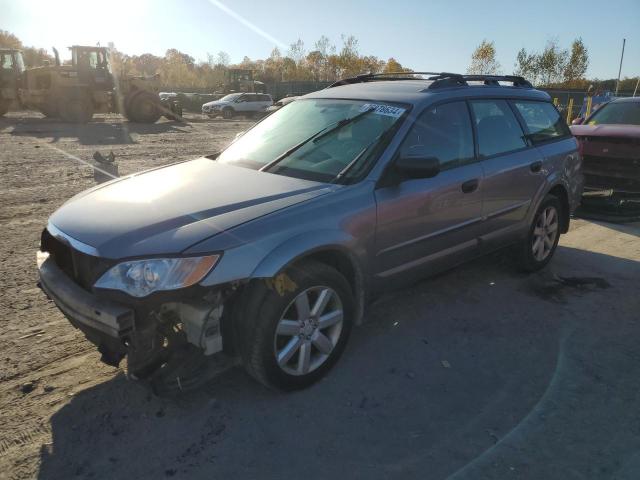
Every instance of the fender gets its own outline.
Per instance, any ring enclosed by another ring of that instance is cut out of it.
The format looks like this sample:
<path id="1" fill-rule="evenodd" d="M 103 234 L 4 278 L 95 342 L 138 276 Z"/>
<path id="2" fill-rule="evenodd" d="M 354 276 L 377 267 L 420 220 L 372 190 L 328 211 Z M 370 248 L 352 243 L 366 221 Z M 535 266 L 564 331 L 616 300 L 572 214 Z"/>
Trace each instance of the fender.
<path id="1" fill-rule="evenodd" d="M 357 243 L 355 239 L 347 233 L 339 230 L 313 230 L 293 237 L 283 242 L 269 253 L 258 265 L 252 273 L 250 278 L 273 278 L 300 259 L 310 256 L 317 253 L 335 251 L 339 252 L 348 259 L 355 273 L 352 285 L 356 302 L 356 313 L 355 324 L 361 324 L 363 315 L 367 288 L 366 274 L 362 260 L 366 254 L 365 249 Z"/>
<path id="2" fill-rule="evenodd" d="M 530 205 L 526 218 L 526 223 L 530 224 L 540 204 L 546 195 L 555 187 L 559 185 L 563 187 L 567 193 L 568 201 L 569 201 L 570 213 L 577 207 L 582 192 L 572 191 L 571 184 L 566 177 L 569 175 L 575 175 L 575 172 L 567 172 L 564 170 L 553 169 L 555 170 L 551 171 L 534 196 Z M 572 166 L 568 165 L 564 168 L 572 168 Z M 575 188 L 581 189 L 581 182 L 580 186 Z"/>

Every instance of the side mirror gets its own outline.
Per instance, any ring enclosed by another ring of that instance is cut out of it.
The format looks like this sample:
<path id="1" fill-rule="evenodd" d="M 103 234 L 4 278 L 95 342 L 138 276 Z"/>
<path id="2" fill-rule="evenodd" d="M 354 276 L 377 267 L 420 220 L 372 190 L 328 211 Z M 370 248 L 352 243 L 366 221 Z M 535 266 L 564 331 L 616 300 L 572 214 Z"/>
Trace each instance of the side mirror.
<path id="1" fill-rule="evenodd" d="M 398 159 L 395 164 L 397 170 L 411 178 L 431 178 L 436 176 L 440 171 L 440 161 L 435 157 L 404 156 Z"/>
<path id="2" fill-rule="evenodd" d="M 572 125 L 581 125 L 584 121 L 585 119 L 582 117 L 577 117 L 572 121 Z"/>

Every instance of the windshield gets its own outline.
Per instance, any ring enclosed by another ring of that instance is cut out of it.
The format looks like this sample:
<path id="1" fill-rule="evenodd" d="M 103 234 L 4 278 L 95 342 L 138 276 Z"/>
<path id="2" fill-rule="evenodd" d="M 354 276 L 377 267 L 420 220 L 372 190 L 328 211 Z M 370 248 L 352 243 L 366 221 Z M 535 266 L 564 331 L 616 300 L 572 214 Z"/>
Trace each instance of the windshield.
<path id="1" fill-rule="evenodd" d="M 324 99 L 310 99 L 293 102 L 277 111 L 250 130 L 230 146 L 218 157 L 218 161 L 260 170 L 283 155 L 286 156 L 267 170 L 273 173 L 319 181 L 332 181 L 349 166 L 349 179 L 361 173 L 374 155 L 376 146 L 382 138 L 400 119 L 406 108 L 396 106 L 363 101 Z M 286 155 L 292 148 L 306 141 L 302 147 Z M 325 130 L 327 134 L 305 141 Z M 359 165 L 350 165 L 357 158 Z M 367 115 L 356 116 L 369 111 Z"/>
<path id="2" fill-rule="evenodd" d="M 610 124 L 619 124 L 640 125 L 640 102 L 612 102 L 603 106 L 590 117 L 588 123 L 589 125 Z"/>
<path id="3" fill-rule="evenodd" d="M 232 101 L 236 99 L 242 95 L 242 93 L 233 93 L 235 94 L 230 94 L 225 96 L 220 99 L 220 101 Z"/>

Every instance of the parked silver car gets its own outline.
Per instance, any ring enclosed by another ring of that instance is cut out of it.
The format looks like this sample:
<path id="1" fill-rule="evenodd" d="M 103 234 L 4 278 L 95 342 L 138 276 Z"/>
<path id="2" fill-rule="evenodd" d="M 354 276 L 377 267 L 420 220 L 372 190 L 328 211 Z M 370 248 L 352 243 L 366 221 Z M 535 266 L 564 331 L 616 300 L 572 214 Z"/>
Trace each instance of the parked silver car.
<path id="1" fill-rule="evenodd" d="M 221 99 L 209 102 L 202 105 L 202 113 L 211 117 L 221 116 L 224 118 L 231 118 L 237 115 L 252 116 L 257 116 L 266 114 L 266 109 L 273 104 L 272 98 L 269 94 L 249 93 L 232 93 L 221 98 Z"/>
<path id="2" fill-rule="evenodd" d="M 282 389 L 302 388 L 316 381 L 330 369 L 344 349 L 352 327 L 362 322 L 365 304 L 382 291 L 440 271 L 499 248 L 515 245 L 521 267 L 529 272 L 545 266 L 553 256 L 560 234 L 568 231 L 570 214 L 579 203 L 582 187 L 581 161 L 575 141 L 546 93 L 536 90 L 522 78 L 436 74 L 424 80 L 413 76 L 393 79 L 372 75 L 343 80 L 331 87 L 298 99 L 261 121 L 219 154 L 148 171 L 100 185 L 74 197 L 52 215 L 42 235 L 39 267 L 41 286 L 76 327 L 98 346 L 104 361 L 115 366 L 127 355 L 129 375 L 147 380 L 158 390 L 193 385 L 213 359 L 238 357 L 249 373 L 266 385 Z"/>

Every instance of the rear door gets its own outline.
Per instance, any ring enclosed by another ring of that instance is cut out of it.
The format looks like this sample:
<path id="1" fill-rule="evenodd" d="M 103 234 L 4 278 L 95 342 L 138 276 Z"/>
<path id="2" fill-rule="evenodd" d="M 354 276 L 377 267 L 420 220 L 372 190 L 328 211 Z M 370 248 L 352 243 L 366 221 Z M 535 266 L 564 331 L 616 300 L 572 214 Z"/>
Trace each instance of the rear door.
<path id="1" fill-rule="evenodd" d="M 576 189 L 568 193 L 572 196 L 580 196 L 578 191 L 581 187 L 580 160 L 577 149 L 577 143 L 565 121 L 552 103 L 543 101 L 521 100 L 513 100 L 512 103 L 520 117 L 530 140 L 538 149 L 544 160 L 543 168 L 547 172 L 545 176 L 551 176 L 555 173 L 562 175 L 566 173 L 568 177 L 576 181 L 570 182 L 569 188 Z"/>
<path id="2" fill-rule="evenodd" d="M 253 104 L 251 102 L 251 94 L 242 94 L 235 102 L 234 109 L 238 112 L 246 112 L 250 110 Z"/>
<path id="3" fill-rule="evenodd" d="M 483 196 L 483 224 L 482 239 L 487 248 L 492 248 L 511 241 L 522 233 L 527 213 L 538 190 L 543 186 L 545 180 L 544 173 L 543 156 L 528 139 L 508 101 L 504 99 L 478 99 L 469 101 L 476 133 L 478 153 L 484 173 Z"/>
<path id="4" fill-rule="evenodd" d="M 445 265 L 461 261 L 476 253 L 481 217 L 482 170 L 474 155 L 473 135 L 468 108 L 464 101 L 456 101 L 427 108 L 417 119 L 401 145 L 397 156 L 436 157 L 440 163 L 440 173 L 433 178 L 413 179 L 401 177 L 391 169 L 375 193 L 377 205 L 377 220 L 375 274 L 379 280 L 409 271 L 415 267 L 431 267 L 436 270 Z"/>

